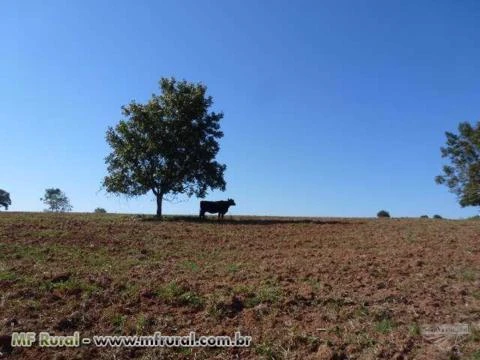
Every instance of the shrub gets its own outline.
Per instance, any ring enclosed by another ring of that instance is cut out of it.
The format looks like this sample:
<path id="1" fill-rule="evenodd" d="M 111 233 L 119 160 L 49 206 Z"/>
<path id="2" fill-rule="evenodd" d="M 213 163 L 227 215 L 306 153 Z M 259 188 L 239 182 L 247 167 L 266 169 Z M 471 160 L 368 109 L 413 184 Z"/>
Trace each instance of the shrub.
<path id="1" fill-rule="evenodd" d="M 7 191 L 0 189 L 0 206 L 3 206 L 7 211 L 8 209 L 8 208 L 11 204 L 10 194 Z"/>
<path id="2" fill-rule="evenodd" d="M 103 208 L 96 208 L 94 211 L 94 213 L 99 213 L 103 214 L 108 212 Z"/>
<path id="3" fill-rule="evenodd" d="M 377 213 L 377 217 L 382 218 L 390 218 L 390 216 L 389 212 L 385 211 L 386 210 L 382 210 Z"/>
<path id="4" fill-rule="evenodd" d="M 436 214 L 432 217 L 435 219 L 443 219 L 442 216 L 441 216 L 437 214 Z"/>
<path id="5" fill-rule="evenodd" d="M 423 219 L 427 219 L 430 217 L 427 215 L 423 215 L 419 217 Z"/>

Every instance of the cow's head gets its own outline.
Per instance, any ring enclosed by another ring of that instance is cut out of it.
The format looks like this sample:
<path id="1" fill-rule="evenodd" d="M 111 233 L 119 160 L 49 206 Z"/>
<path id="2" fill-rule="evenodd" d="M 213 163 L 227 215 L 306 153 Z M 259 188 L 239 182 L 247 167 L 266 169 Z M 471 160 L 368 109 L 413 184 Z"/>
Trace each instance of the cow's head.
<path id="1" fill-rule="evenodd" d="M 227 201 L 229 206 L 235 206 L 236 205 L 233 199 L 228 199 Z"/>

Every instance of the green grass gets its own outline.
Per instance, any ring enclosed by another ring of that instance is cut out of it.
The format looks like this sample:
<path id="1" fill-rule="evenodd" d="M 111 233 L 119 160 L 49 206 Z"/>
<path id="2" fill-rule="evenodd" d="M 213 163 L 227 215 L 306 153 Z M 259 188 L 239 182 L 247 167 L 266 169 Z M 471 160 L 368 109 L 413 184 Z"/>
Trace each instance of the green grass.
<path id="1" fill-rule="evenodd" d="M 470 330 L 471 332 L 469 337 L 471 341 L 478 342 L 476 343 L 480 342 L 480 327 L 470 326 Z"/>
<path id="2" fill-rule="evenodd" d="M 4 270 L 0 270 L 0 281 L 4 280 L 7 281 L 11 280 L 15 280 L 17 279 L 17 275 L 14 273 L 10 271 Z"/>
<path id="3" fill-rule="evenodd" d="M 136 334 L 140 335 L 144 334 L 148 323 L 148 321 L 144 314 L 140 314 L 137 318 L 136 325 Z"/>
<path id="4" fill-rule="evenodd" d="M 277 346 L 270 342 L 264 342 L 255 346 L 255 351 L 257 355 L 261 356 L 261 358 L 270 360 L 279 359 L 281 358 L 280 353 Z"/>
<path id="5" fill-rule="evenodd" d="M 393 330 L 394 326 L 393 322 L 389 319 L 383 319 L 376 324 L 375 329 L 378 333 L 385 334 L 389 333 Z"/>
<path id="6" fill-rule="evenodd" d="M 416 322 L 409 327 L 409 334 L 412 336 L 420 336 L 421 334 L 421 327 Z"/>
<path id="7" fill-rule="evenodd" d="M 365 348 L 369 348 L 373 347 L 377 343 L 376 340 L 367 334 L 363 333 L 362 333 L 358 335 L 356 339 L 356 343 L 363 349 Z"/>
<path id="8" fill-rule="evenodd" d="M 189 306 L 195 308 L 199 309 L 203 307 L 205 302 L 203 298 L 195 292 L 185 287 L 180 285 L 175 282 L 171 282 L 157 289 L 156 295 L 167 303 L 171 305 Z"/>
<path id="9" fill-rule="evenodd" d="M 199 272 L 200 270 L 200 269 L 199 265 L 192 261 L 185 261 L 181 263 L 181 268 L 188 270 L 192 272 Z"/>
<path id="10" fill-rule="evenodd" d="M 321 282 L 316 279 L 310 278 L 306 278 L 308 279 L 304 279 L 305 283 L 309 284 L 315 291 L 319 291 L 319 290 L 323 289 L 323 286 Z"/>
<path id="11" fill-rule="evenodd" d="M 229 264 L 227 267 L 227 272 L 231 273 L 235 273 L 239 271 L 240 267 L 240 265 L 238 264 Z"/>
<path id="12" fill-rule="evenodd" d="M 81 293 L 89 295 L 99 290 L 98 286 L 77 278 L 71 278 L 67 280 L 62 282 L 56 282 L 48 281 L 44 281 L 40 287 L 47 291 L 56 290 L 65 293 Z"/>
<path id="13" fill-rule="evenodd" d="M 130 281 L 124 281 L 120 282 L 119 289 L 120 293 L 120 297 L 124 300 L 131 300 L 136 299 L 139 293 L 140 287 L 138 284 Z"/>
<path id="14" fill-rule="evenodd" d="M 157 296 L 167 301 L 172 301 L 180 296 L 184 293 L 184 289 L 175 282 L 171 282 L 159 288 L 157 292 Z"/>
<path id="15" fill-rule="evenodd" d="M 461 274 L 463 280 L 466 281 L 472 282 L 476 280 L 477 278 L 477 272 L 471 269 L 465 269 Z"/>
<path id="16" fill-rule="evenodd" d="M 267 284 L 259 287 L 257 291 L 255 292 L 253 297 L 248 297 L 245 301 L 245 307 L 253 307 L 259 304 L 264 303 L 268 303 L 273 304 L 277 302 L 280 298 L 282 294 L 281 289 L 275 285 L 271 285 Z"/>
<path id="17" fill-rule="evenodd" d="M 127 315 L 115 314 L 112 320 L 112 324 L 115 328 L 116 332 L 123 332 L 124 327 L 127 320 Z"/>

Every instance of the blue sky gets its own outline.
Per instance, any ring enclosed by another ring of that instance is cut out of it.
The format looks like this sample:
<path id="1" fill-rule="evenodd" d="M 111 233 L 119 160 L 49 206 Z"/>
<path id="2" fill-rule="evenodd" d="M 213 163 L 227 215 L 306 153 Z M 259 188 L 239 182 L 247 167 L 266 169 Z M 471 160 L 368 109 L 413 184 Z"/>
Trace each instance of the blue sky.
<path id="1" fill-rule="evenodd" d="M 444 131 L 455 131 L 459 121 L 477 121 L 480 117 L 480 2 L 472 1 L 191 1 L 3 1 L 0 17 L 0 125 L 2 130 L 0 187 L 12 193 L 12 211 L 40 211 L 45 207 L 39 200 L 47 186 L 64 189 L 76 211 L 91 211 L 100 205 L 110 212 L 155 213 L 155 203 L 151 195 L 131 200 L 107 194 L 99 187 L 106 172 L 104 158 L 108 153 L 104 131 L 121 119 L 120 107 L 132 100 L 145 101 L 157 90 L 159 77 L 170 76 L 205 83 L 214 99 L 214 108 L 225 113 L 219 160 L 227 164 L 227 191 L 210 193 L 208 199 L 234 198 L 237 203 L 231 214 L 322 216 L 374 216 L 379 209 L 388 209 L 393 216 L 415 216 L 438 213 L 447 217 L 465 217 L 479 213 L 477 208 L 459 208 L 455 196 L 433 182 L 444 162 L 438 149 L 445 143 Z M 164 205 L 164 212 L 194 214 L 198 212 L 198 198 L 182 199 Z"/>

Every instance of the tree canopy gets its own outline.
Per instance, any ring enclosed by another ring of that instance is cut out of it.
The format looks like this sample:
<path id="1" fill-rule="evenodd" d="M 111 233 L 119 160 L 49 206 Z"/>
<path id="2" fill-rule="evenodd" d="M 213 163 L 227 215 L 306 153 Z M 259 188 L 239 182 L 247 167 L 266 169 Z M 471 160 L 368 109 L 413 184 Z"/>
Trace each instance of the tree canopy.
<path id="1" fill-rule="evenodd" d="M 151 191 L 157 198 L 157 215 L 162 216 L 162 202 L 166 194 L 206 197 L 208 189 L 225 190 L 224 172 L 227 165 L 218 163 L 215 158 L 219 150 L 218 139 L 224 136 L 220 128 L 220 120 L 224 117 L 222 112 L 217 113 L 209 110 L 213 104 L 212 97 L 206 95 L 207 87 L 200 83 L 190 83 L 184 80 L 179 82 L 173 78 L 162 78 L 159 83 L 161 95 L 153 94 L 150 100 L 144 104 L 133 102 L 121 108 L 125 118 L 114 127 L 107 130 L 106 139 L 113 151 L 106 157 L 108 175 L 104 178 L 103 185 L 108 192 L 130 196 L 143 195 Z"/>
<path id="2" fill-rule="evenodd" d="M 441 148 L 442 157 L 449 158 L 451 165 L 445 165 L 443 168 L 443 174 L 436 177 L 437 184 L 445 184 L 458 197 L 459 203 L 462 207 L 471 206 L 480 206 L 480 121 L 475 126 L 467 122 L 461 122 L 458 127 L 459 134 L 455 134 L 450 132 L 446 132 L 446 146 Z"/>
<path id="3" fill-rule="evenodd" d="M 8 208 L 11 204 L 10 194 L 7 191 L 0 189 L 0 206 L 3 206 L 7 211 L 8 209 Z"/>
<path id="4" fill-rule="evenodd" d="M 41 199 L 48 207 L 45 211 L 56 212 L 68 212 L 72 210 L 72 207 L 67 196 L 66 196 L 64 192 L 57 188 L 50 188 L 45 190 L 45 195 Z"/>

